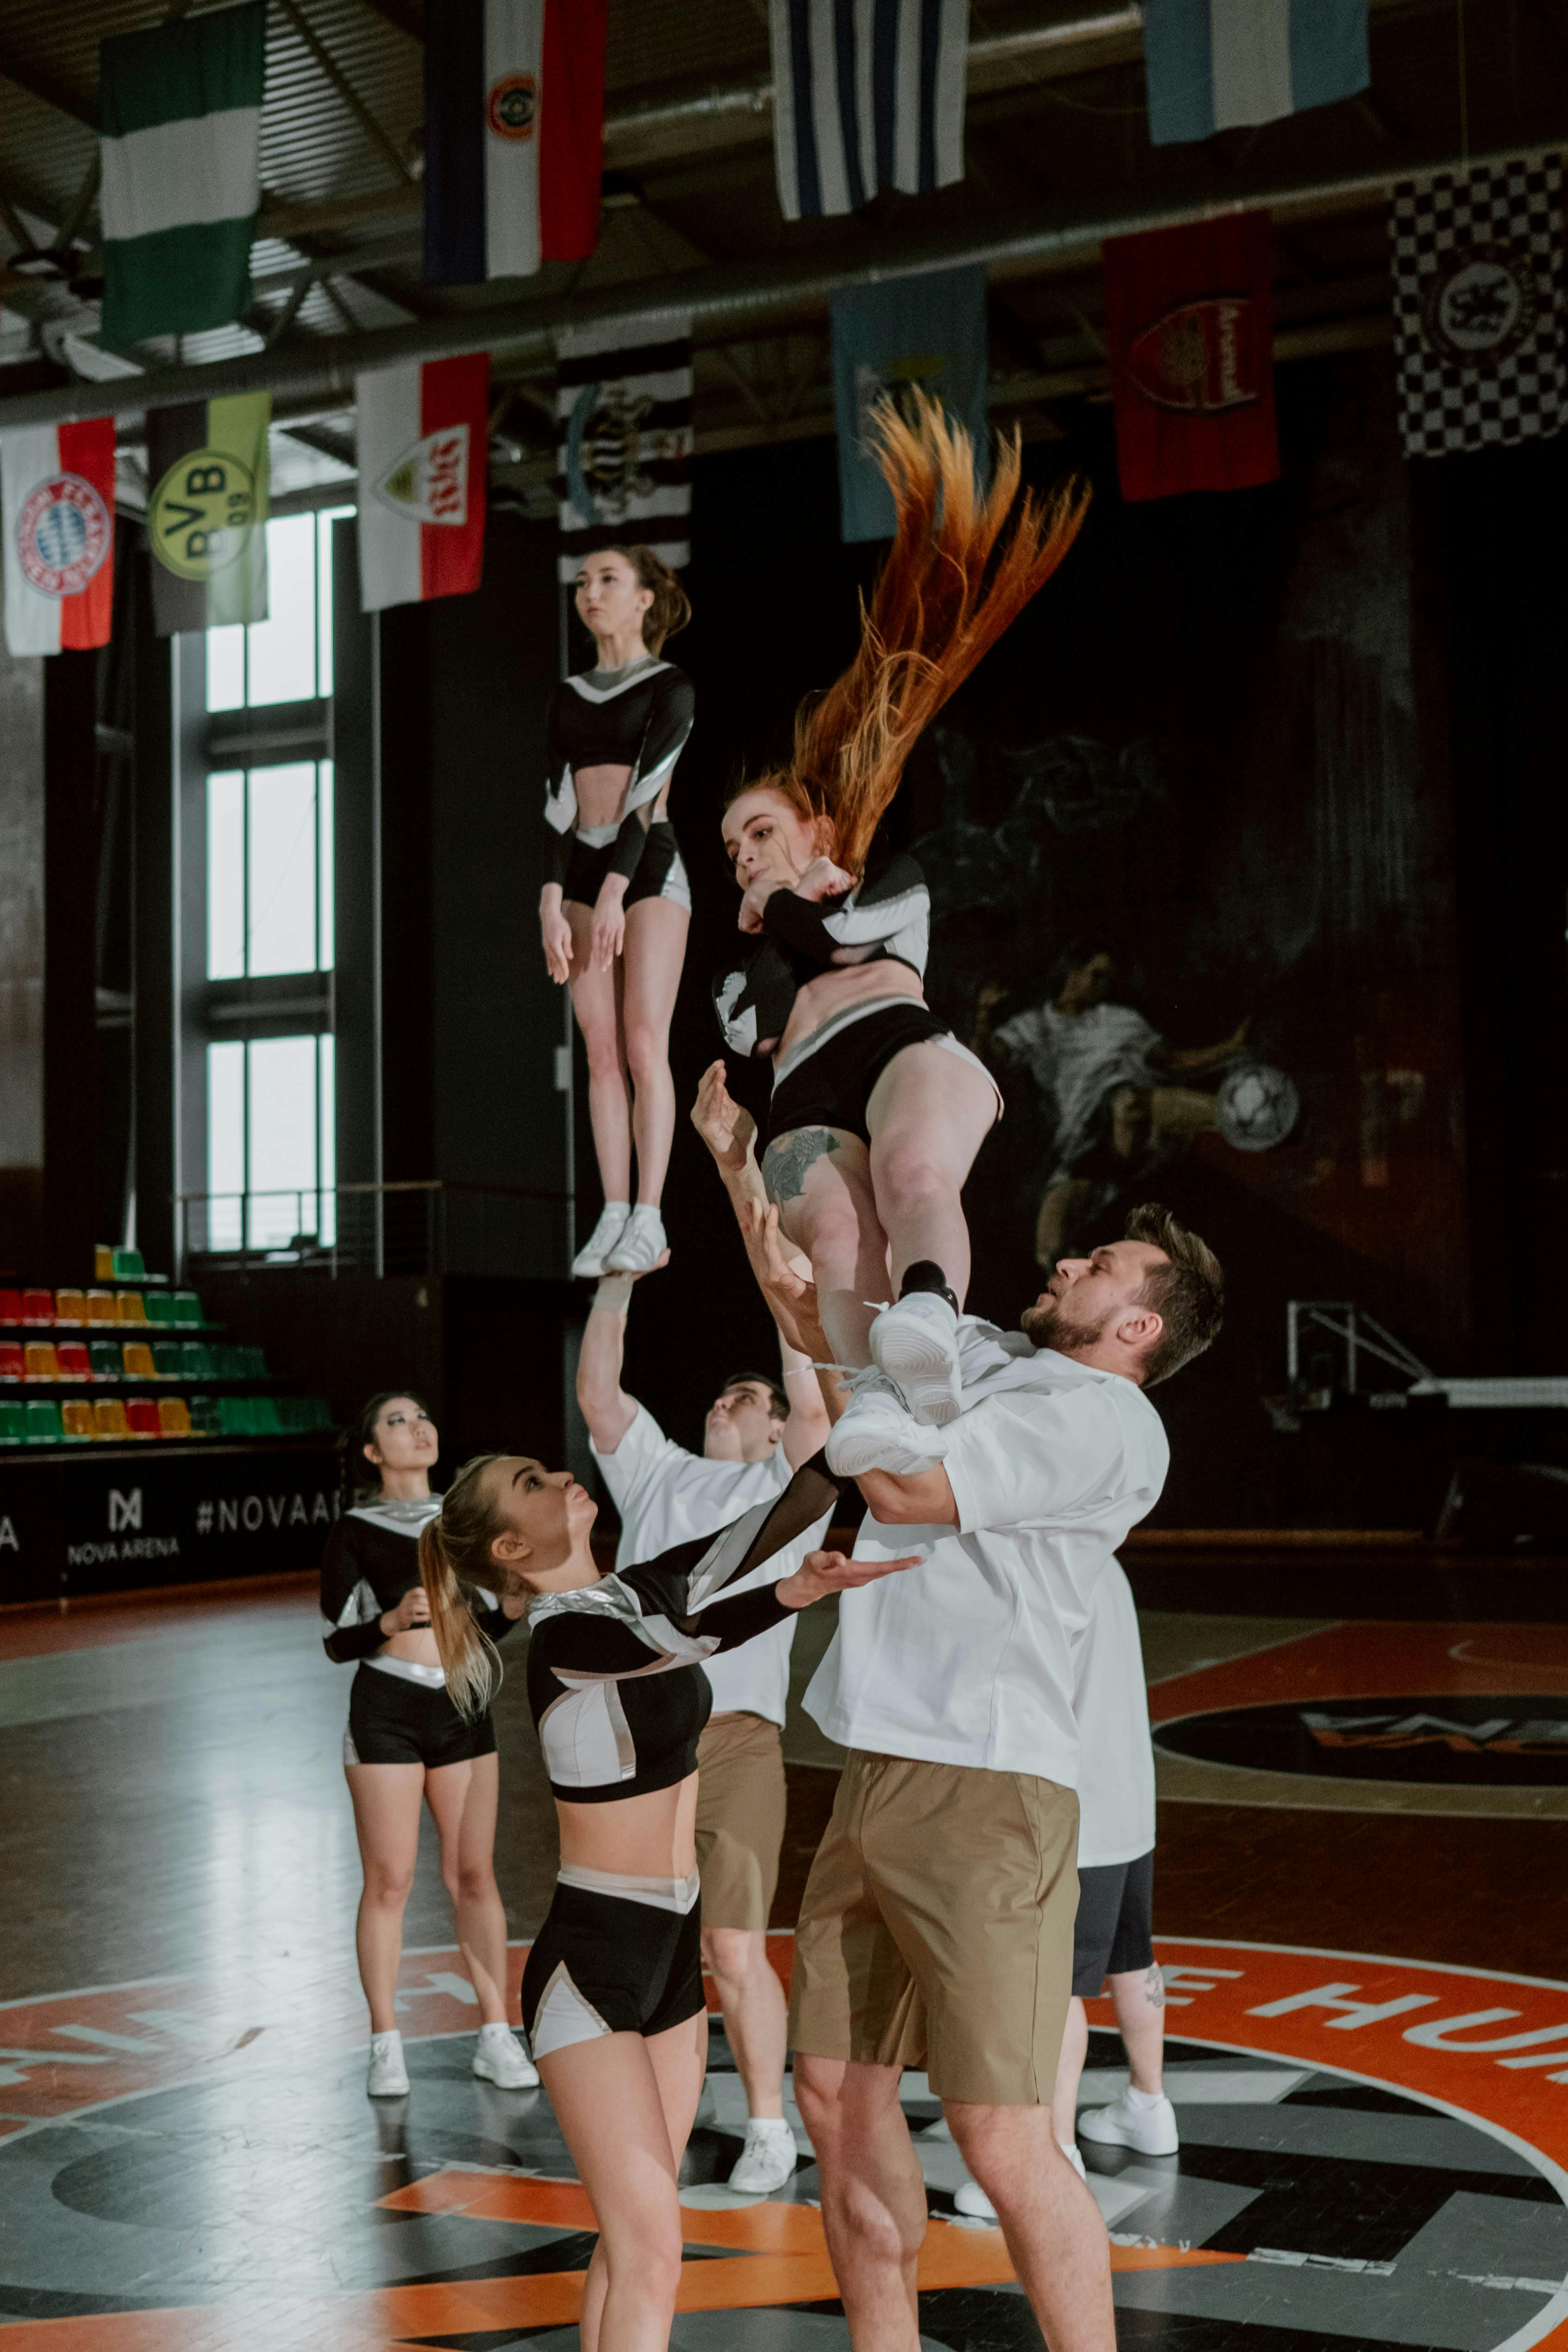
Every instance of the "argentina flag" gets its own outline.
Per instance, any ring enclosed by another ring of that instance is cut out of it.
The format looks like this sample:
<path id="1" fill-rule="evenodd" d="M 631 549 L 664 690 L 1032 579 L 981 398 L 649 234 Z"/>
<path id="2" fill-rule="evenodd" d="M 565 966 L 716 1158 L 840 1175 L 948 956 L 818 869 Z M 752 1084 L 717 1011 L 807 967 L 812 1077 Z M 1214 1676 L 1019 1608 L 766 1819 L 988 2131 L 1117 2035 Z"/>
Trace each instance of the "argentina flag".
<path id="1" fill-rule="evenodd" d="M 1258 125 L 1354 95 L 1369 87 L 1368 0 L 1145 0 L 1144 35 L 1149 131 L 1152 144 L 1199 142 L 1224 129 Z"/>
<path id="2" fill-rule="evenodd" d="M 913 194 L 949 185 L 962 178 L 968 0 L 769 0 L 777 178 L 781 209 L 786 219 L 850 214 L 889 187 Z"/>

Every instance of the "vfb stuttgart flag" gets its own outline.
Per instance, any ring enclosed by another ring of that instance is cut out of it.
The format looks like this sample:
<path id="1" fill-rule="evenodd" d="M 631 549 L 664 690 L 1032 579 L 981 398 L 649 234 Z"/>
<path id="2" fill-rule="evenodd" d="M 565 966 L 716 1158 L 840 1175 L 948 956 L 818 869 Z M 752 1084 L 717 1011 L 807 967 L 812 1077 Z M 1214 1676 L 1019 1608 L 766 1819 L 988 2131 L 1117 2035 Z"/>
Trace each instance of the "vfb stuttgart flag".
<path id="1" fill-rule="evenodd" d="M 482 354 L 368 371 L 356 379 L 360 481 L 359 530 L 362 605 L 365 612 L 476 590 L 482 575 L 487 467 L 488 355 Z"/>
<path id="2" fill-rule="evenodd" d="M 115 430 L 112 417 L 25 428 L 0 436 L 0 489 L 3 493 L 6 640 L 11 655 L 37 655 L 102 646 L 110 635 L 113 572 Z"/>

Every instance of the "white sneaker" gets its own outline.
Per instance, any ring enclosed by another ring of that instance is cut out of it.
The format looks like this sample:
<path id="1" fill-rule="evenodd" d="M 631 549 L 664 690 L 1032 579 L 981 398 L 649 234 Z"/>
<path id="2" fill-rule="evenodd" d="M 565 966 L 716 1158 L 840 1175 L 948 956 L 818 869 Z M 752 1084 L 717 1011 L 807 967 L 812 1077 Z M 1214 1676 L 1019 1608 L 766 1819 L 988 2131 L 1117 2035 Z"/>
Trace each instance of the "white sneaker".
<path id="1" fill-rule="evenodd" d="M 1076 2145 L 1067 2146 L 1059 2143 L 1062 2147 L 1062 2152 L 1073 2167 L 1081 2179 L 1087 2180 L 1086 2168 L 1081 2152 Z"/>
<path id="2" fill-rule="evenodd" d="M 619 1237 L 604 1255 L 603 1271 L 610 1273 L 640 1274 L 651 1270 L 668 1248 L 667 1237 L 658 1208 L 640 1205 L 632 1209 Z"/>
<path id="3" fill-rule="evenodd" d="M 600 1277 L 605 1271 L 607 1255 L 618 1241 L 632 1214 L 630 1204 L 623 1202 L 606 1202 L 593 1231 L 587 1242 L 573 1259 L 570 1271 L 573 1277 Z"/>
<path id="4" fill-rule="evenodd" d="M 830 1469 L 841 1477 L 854 1477 L 878 1468 L 895 1475 L 914 1475 L 935 1467 L 946 1454 L 946 1435 L 915 1421 L 900 1402 L 900 1391 L 889 1381 L 880 1390 L 866 1388 L 855 1395 L 825 1440 L 825 1454 Z"/>
<path id="5" fill-rule="evenodd" d="M 510 2091 L 536 2088 L 541 2077 L 509 2027 L 505 2022 L 482 2026 L 476 2046 L 472 2063 L 473 2074 Z"/>
<path id="6" fill-rule="evenodd" d="M 946 1298 L 932 1291 L 915 1291 L 881 1311 L 870 1328 L 869 1342 L 873 1362 L 896 1385 L 913 1419 L 936 1427 L 955 1421 L 962 1409 L 957 1314 Z"/>
<path id="7" fill-rule="evenodd" d="M 780 2120 L 748 2118 L 744 2147 L 728 2178 L 728 2186 L 737 2192 L 748 2194 L 770 2194 L 784 2186 L 791 2178 L 797 2166 L 797 2148 L 789 2126 Z"/>
<path id="8" fill-rule="evenodd" d="M 1084 2112 L 1078 2119 L 1077 2131 L 1082 2137 L 1094 2143 L 1131 2147 L 1146 2156 L 1176 2155 L 1181 2143 L 1173 2105 L 1163 2094 L 1151 2099 L 1128 2088 L 1111 2105 Z"/>
<path id="9" fill-rule="evenodd" d="M 401 2031 L 392 2030 L 371 2037 L 366 2091 L 370 2097 L 392 2097 L 407 2095 L 410 2085 L 402 2053 Z"/>

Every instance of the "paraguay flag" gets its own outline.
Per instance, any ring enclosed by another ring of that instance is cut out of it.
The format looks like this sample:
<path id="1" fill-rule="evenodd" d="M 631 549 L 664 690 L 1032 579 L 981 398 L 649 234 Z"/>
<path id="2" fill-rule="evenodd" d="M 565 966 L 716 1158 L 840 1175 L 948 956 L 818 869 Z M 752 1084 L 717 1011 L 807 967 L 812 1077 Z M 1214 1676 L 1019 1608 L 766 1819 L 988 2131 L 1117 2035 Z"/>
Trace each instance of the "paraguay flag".
<path id="1" fill-rule="evenodd" d="M 477 590 L 482 573 L 486 488 L 488 354 L 392 366 L 362 373 L 356 379 L 359 478 L 358 527 L 362 607 L 366 612 Z"/>
<path id="2" fill-rule="evenodd" d="M 26 427 L 0 436 L 0 503 L 5 538 L 5 635 L 13 656 L 101 646 L 110 639 L 112 600 L 116 436 L 112 417 Z"/>
<path id="3" fill-rule="evenodd" d="M 535 274 L 543 261 L 585 260 L 595 249 L 600 205 L 607 0 L 439 0 L 425 16 L 426 151 L 424 277 L 432 284 L 462 285 Z"/>
<path id="4" fill-rule="evenodd" d="M 1369 86 L 1368 0 L 1145 0 L 1144 35 L 1150 142 L 1160 144 L 1202 141 L 1222 129 L 1260 124 L 1353 95 Z"/>

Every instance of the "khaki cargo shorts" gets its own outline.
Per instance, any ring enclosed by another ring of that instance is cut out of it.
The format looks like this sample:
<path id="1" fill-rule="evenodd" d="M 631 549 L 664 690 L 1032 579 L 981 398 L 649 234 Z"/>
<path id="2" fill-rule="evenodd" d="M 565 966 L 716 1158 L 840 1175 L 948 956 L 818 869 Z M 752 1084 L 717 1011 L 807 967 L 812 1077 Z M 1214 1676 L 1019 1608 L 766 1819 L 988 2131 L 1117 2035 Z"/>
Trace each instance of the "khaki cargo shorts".
<path id="1" fill-rule="evenodd" d="M 789 2025 L 789 2046 L 799 2053 L 927 2071 L 934 2094 L 946 2099 L 990 2105 L 1050 2105 L 1070 1996 L 1077 1899 L 1077 1793 L 1036 1777 L 850 1751 L 830 1823 L 810 1871 L 797 1933 Z"/>
<path id="2" fill-rule="evenodd" d="M 697 1754 L 698 1787 L 695 1833 L 703 1927 L 766 1931 L 776 1888 L 786 1820 L 786 1783 L 779 1727 L 750 1713 L 735 1712 L 713 1717 L 701 1736 Z"/>

